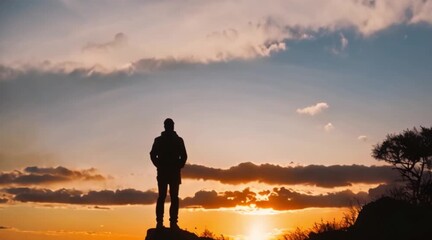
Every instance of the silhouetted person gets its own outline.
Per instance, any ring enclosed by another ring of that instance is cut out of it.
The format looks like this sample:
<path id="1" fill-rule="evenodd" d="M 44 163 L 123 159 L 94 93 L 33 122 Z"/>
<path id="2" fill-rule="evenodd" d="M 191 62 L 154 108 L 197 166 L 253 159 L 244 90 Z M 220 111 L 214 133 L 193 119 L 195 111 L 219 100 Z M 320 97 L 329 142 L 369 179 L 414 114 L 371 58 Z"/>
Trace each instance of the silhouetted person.
<path id="1" fill-rule="evenodd" d="M 177 135 L 177 134 L 174 130 L 174 121 L 168 117 L 164 122 L 165 131 L 161 133 L 161 136 L 155 138 L 150 154 L 153 163 L 157 169 L 158 190 L 159 194 L 156 207 L 156 214 L 157 228 L 163 228 L 164 204 L 167 193 L 167 188 L 169 187 L 171 201 L 170 210 L 170 228 L 175 229 L 179 229 L 177 223 L 178 219 L 179 203 L 178 192 L 179 194 L 179 186 L 181 183 L 181 168 L 183 168 L 187 159 L 187 154 L 183 139 Z"/>

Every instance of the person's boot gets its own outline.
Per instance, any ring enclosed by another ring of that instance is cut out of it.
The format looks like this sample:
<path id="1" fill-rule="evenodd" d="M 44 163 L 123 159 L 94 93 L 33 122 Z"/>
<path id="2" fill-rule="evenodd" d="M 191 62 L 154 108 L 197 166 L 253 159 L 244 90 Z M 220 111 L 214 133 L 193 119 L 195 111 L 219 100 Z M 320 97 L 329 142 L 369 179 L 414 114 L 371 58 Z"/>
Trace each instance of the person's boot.
<path id="1" fill-rule="evenodd" d="M 163 222 L 157 222 L 156 227 L 156 229 L 160 230 L 164 228 Z"/>
<path id="2" fill-rule="evenodd" d="M 177 223 L 175 222 L 170 222 L 170 229 L 173 230 L 180 230 L 180 229 Z"/>

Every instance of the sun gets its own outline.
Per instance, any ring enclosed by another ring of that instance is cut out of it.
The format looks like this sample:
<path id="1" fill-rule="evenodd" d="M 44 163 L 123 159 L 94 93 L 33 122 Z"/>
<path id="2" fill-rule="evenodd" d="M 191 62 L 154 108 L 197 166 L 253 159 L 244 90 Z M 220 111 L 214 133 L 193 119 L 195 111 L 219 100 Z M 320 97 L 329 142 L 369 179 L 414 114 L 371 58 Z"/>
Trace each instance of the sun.
<path id="1" fill-rule="evenodd" d="M 269 237 L 268 233 L 265 232 L 265 224 L 267 224 L 263 221 L 261 222 L 255 222 L 252 224 L 251 224 L 249 232 L 246 239 L 251 240 L 265 240 L 269 239 Z"/>

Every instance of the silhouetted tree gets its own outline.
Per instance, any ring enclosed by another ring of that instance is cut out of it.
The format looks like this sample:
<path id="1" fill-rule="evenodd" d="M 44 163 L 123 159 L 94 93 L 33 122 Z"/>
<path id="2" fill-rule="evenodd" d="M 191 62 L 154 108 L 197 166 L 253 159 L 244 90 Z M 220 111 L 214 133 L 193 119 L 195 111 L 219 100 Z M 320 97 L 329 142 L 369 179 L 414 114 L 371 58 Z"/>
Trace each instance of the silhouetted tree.
<path id="1" fill-rule="evenodd" d="M 413 128 L 412 130 L 408 129 L 399 134 L 389 134 L 383 142 L 375 145 L 372 152 L 372 156 L 378 160 L 383 160 L 393 165 L 400 173 L 402 177 L 407 183 L 407 187 L 410 199 L 415 203 L 432 203 L 432 176 L 431 172 L 432 168 L 432 127 L 430 128 L 420 127 L 420 130 Z"/>

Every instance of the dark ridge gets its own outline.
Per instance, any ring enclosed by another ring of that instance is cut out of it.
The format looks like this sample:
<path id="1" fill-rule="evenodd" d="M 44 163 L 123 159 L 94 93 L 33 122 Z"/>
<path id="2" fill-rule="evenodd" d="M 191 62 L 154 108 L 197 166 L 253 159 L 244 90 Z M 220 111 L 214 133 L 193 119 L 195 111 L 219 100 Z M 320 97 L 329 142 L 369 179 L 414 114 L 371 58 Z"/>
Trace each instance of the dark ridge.
<path id="1" fill-rule="evenodd" d="M 384 197 L 364 206 L 360 212 L 354 225 L 345 230 L 334 230 L 321 233 L 310 233 L 308 240 L 360 240 L 369 239 L 392 240 L 422 240 L 431 239 L 432 233 L 432 229 L 430 226 L 430 221 L 432 217 L 432 207 L 416 205 L 400 200 L 396 200 L 389 197 Z"/>

